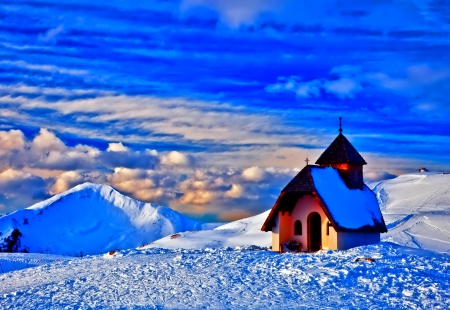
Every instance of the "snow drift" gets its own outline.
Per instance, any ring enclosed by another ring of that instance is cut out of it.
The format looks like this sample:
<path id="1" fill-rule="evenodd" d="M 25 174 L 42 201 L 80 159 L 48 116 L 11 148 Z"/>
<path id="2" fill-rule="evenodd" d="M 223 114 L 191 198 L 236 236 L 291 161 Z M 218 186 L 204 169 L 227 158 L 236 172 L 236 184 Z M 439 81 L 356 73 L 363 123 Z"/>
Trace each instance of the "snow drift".
<path id="1" fill-rule="evenodd" d="M 191 249 L 195 249 L 235 247 L 244 247 L 254 245 L 260 247 L 269 247 L 271 244 L 271 233 L 261 231 L 261 228 L 270 211 L 270 209 L 262 214 L 225 224 L 212 230 L 197 231 L 185 232 L 163 238 L 143 247 L 139 249 L 155 248 L 178 249 L 176 248 Z"/>
<path id="2" fill-rule="evenodd" d="M 116 249 L 134 248 L 141 245 L 181 231 L 206 229 L 209 225 L 188 218 L 169 208 L 161 206 L 155 206 L 132 199 L 121 194 L 109 186 L 89 183 L 85 183 L 70 190 L 27 208 L 0 218 L 0 246 L 2 251 L 20 252 L 25 251 L 38 253 L 59 254 L 76 256 L 101 253 Z"/>
<path id="3" fill-rule="evenodd" d="M 450 174 L 425 172 L 402 175 L 394 179 L 380 182 L 373 187 L 373 191 L 376 193 L 389 232 L 381 235 L 384 240 L 411 247 L 431 250 L 450 253 L 450 202 Z"/>

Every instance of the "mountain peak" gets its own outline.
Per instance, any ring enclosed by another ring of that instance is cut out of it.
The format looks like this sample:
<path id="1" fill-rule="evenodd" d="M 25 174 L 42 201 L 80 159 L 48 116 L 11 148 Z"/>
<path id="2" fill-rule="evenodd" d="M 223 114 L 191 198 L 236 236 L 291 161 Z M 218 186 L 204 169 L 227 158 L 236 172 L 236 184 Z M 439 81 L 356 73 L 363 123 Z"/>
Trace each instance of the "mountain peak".
<path id="1" fill-rule="evenodd" d="M 21 236 L 14 248 L 17 251 L 39 252 L 68 255 L 74 255 L 80 252 L 87 254 L 95 254 L 117 249 L 133 248 L 181 231 L 202 229 L 204 223 L 190 219 L 169 208 L 139 201 L 123 195 L 110 186 L 86 182 L 66 191 L 30 207 L 0 218 L 0 251 L 9 236 L 16 230 L 20 231 Z"/>

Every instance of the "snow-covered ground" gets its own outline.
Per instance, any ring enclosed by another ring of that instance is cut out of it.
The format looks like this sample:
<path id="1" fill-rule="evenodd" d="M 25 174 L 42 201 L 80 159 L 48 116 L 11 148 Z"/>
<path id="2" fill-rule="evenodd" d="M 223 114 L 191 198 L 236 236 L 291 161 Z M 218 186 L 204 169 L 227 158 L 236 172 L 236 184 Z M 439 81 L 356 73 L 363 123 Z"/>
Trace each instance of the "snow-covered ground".
<path id="1" fill-rule="evenodd" d="M 374 185 L 374 191 L 379 199 L 382 212 L 389 232 L 381 235 L 383 240 L 390 241 L 406 246 L 450 253 L 450 174 L 435 173 L 427 172 L 405 174 L 391 180 L 384 181 Z"/>
<path id="2" fill-rule="evenodd" d="M 261 228 L 270 211 L 270 210 L 261 214 L 226 224 L 218 227 L 212 230 L 196 231 L 184 232 L 168 236 L 145 246 L 140 247 L 140 249 L 157 248 L 175 249 L 179 248 L 188 249 L 196 249 L 233 247 L 253 245 L 261 247 L 269 247 L 271 244 L 271 233 L 262 232 Z"/>
<path id="3" fill-rule="evenodd" d="M 313 254 L 279 254 L 269 251 L 236 251 L 232 249 L 174 250 L 151 249 L 142 251 L 130 250 L 118 253 L 63 260 L 26 269 L 0 274 L 0 309 L 88 309 L 93 308 L 122 309 L 290 309 L 298 308 L 361 309 L 450 309 L 450 255 L 403 247 L 388 243 L 376 245 L 356 248 L 345 251 L 324 251 Z M 369 256 L 376 261 L 355 260 Z"/>
<path id="4" fill-rule="evenodd" d="M 355 248 L 345 251 L 322 251 L 312 254 L 279 254 L 263 249 L 270 246 L 271 234 L 259 231 L 269 211 L 256 216 L 230 223 L 211 230 L 181 232 L 163 230 L 168 236 L 135 249 L 78 258 L 42 254 L 0 253 L 0 309 L 81 309 L 100 308 L 117 309 L 121 308 L 146 309 L 270 309 L 291 308 L 424 309 L 450 309 L 450 255 L 441 252 L 449 252 L 450 188 L 450 174 L 417 173 L 405 175 L 372 185 L 381 203 L 383 215 L 390 231 L 382 236 L 383 240 L 380 244 Z M 142 205 L 132 218 L 136 219 L 146 208 Z M 33 210 L 39 211 L 41 206 L 37 205 Z M 361 259 L 370 257 L 373 261 Z"/>
<path id="5" fill-rule="evenodd" d="M 111 250 L 133 248 L 141 245 L 181 231 L 199 230 L 215 226 L 190 219 L 167 207 L 157 206 L 135 200 L 120 194 L 111 187 L 99 184 L 85 183 L 70 190 L 27 208 L 0 218 L 0 248 L 6 250 L 21 251 L 25 250 L 35 253 L 57 254 L 77 256 L 103 253 Z M 11 234 L 16 230 L 17 240 L 12 240 Z"/>

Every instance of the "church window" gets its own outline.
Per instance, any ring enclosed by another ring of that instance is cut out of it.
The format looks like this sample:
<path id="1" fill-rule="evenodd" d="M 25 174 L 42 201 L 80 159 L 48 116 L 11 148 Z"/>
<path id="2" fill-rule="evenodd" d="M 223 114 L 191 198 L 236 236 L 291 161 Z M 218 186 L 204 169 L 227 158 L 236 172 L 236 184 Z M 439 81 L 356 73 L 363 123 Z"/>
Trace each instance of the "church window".
<path id="1" fill-rule="evenodd" d="M 294 235 L 302 235 L 302 224 L 300 220 L 296 220 L 298 221 L 295 221 L 294 226 Z"/>

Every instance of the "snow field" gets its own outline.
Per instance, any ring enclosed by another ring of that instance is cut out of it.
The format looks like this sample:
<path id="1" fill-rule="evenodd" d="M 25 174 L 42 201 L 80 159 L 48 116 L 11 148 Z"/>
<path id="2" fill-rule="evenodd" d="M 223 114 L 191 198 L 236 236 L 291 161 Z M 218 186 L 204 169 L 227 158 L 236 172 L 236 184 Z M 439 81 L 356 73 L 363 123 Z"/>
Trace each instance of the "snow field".
<path id="1" fill-rule="evenodd" d="M 434 173 L 414 173 L 402 175 L 394 179 L 381 182 L 375 185 L 373 189 L 378 198 L 383 215 L 388 228 L 388 233 L 380 235 L 383 240 L 410 247 L 418 248 L 450 253 L 450 174 Z"/>
<path id="2" fill-rule="evenodd" d="M 0 275 L 0 304 L 2 309 L 61 309 L 85 309 L 94 308 L 123 309 L 278 309 L 304 308 L 413 309 L 431 308 L 436 309 L 448 309 L 450 305 L 450 256 L 429 251 L 409 249 L 388 243 L 357 248 L 346 251 L 324 251 L 313 254 L 279 254 L 269 251 L 238 251 L 231 249 L 179 250 L 150 249 L 141 251 L 131 250 L 64 261 L 6 273 Z M 354 261 L 364 257 L 372 257 L 376 262 Z"/>

